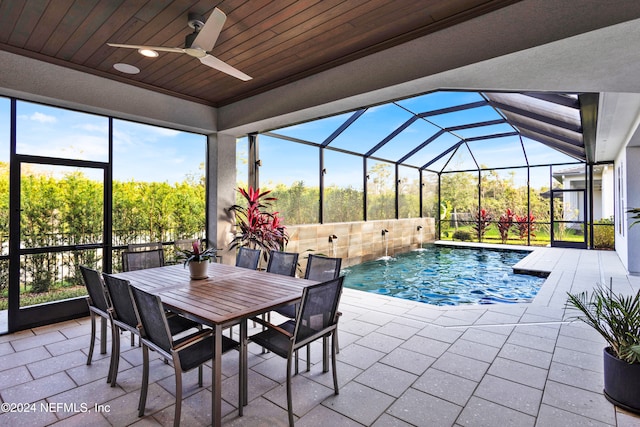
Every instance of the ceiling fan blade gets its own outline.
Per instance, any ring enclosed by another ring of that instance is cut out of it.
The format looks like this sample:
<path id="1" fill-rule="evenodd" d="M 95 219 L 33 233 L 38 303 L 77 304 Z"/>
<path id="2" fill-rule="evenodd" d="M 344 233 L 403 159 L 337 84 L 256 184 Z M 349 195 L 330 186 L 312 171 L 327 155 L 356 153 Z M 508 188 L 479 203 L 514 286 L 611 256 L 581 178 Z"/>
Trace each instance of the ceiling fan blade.
<path id="1" fill-rule="evenodd" d="M 206 22 L 203 28 L 201 28 L 191 46 L 193 48 L 199 48 L 208 51 L 212 50 L 217 40 L 226 20 L 226 16 L 219 8 L 215 8 Z"/>
<path id="2" fill-rule="evenodd" d="M 205 57 L 199 58 L 202 63 L 210 67 L 218 70 L 244 81 L 247 81 L 253 78 L 226 63 L 211 55 L 207 54 Z"/>
<path id="3" fill-rule="evenodd" d="M 108 43 L 106 44 L 112 47 L 126 48 L 135 49 L 147 49 L 151 50 L 168 52 L 181 53 L 185 53 L 185 49 L 181 48 L 163 47 L 140 45 L 117 44 L 113 43 Z"/>

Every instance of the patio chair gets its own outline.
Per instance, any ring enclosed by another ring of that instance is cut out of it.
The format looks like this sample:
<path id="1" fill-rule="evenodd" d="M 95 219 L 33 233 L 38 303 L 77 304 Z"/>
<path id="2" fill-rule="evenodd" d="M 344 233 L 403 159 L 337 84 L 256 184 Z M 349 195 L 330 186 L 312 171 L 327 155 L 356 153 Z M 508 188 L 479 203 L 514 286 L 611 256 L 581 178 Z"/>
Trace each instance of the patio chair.
<path id="1" fill-rule="evenodd" d="M 290 426 L 294 425 L 292 402 L 291 377 L 291 366 L 294 353 L 300 348 L 308 345 L 314 341 L 331 335 L 335 340 L 338 318 L 336 314 L 343 286 L 343 276 L 329 281 L 306 287 L 303 291 L 300 307 L 295 321 L 290 320 L 277 326 L 258 318 L 254 318 L 256 322 L 263 324 L 267 329 L 250 337 L 249 340 L 257 344 L 279 356 L 287 359 L 287 376 L 286 380 L 288 413 Z M 339 394 L 336 369 L 336 346 L 332 345 L 331 350 L 334 390 L 335 395 Z M 323 340 L 323 372 L 328 372 L 328 345 Z"/>
<path id="2" fill-rule="evenodd" d="M 91 321 L 91 342 L 86 364 L 91 365 L 96 336 L 96 317 L 98 316 L 111 322 L 111 317 L 109 312 L 110 304 L 100 272 L 82 265 L 81 264 L 80 268 L 87 291 L 88 295 L 86 299 L 88 305 Z M 106 329 L 102 331 L 101 349 L 105 349 L 102 353 L 106 353 Z"/>
<path id="3" fill-rule="evenodd" d="M 293 277 L 295 275 L 299 253 L 278 251 L 272 250 L 270 253 L 266 271 L 272 273 Z"/>
<path id="4" fill-rule="evenodd" d="M 245 247 L 240 247 L 236 257 L 236 266 L 239 267 L 255 270 L 258 268 L 261 253 L 261 249 L 252 249 Z"/>
<path id="5" fill-rule="evenodd" d="M 127 246 L 127 250 L 131 252 L 137 251 L 141 251 L 154 250 L 163 249 L 162 243 L 160 242 L 149 242 L 147 243 L 128 244 Z"/>
<path id="6" fill-rule="evenodd" d="M 132 271 L 144 269 L 164 266 L 164 253 L 163 249 L 154 249 L 152 250 L 146 250 L 124 251 L 122 254 L 122 259 L 123 271 Z"/>
<path id="7" fill-rule="evenodd" d="M 253 270 L 257 270 L 260 259 L 261 253 L 261 249 L 252 249 L 245 247 L 240 247 L 237 254 L 236 259 L 236 266 Z M 234 336 L 233 335 L 233 325 L 229 329 L 230 337 Z"/>
<path id="8" fill-rule="evenodd" d="M 271 251 L 269 261 L 267 267 L 267 272 L 289 276 L 293 277 L 295 274 L 299 254 L 295 253 L 275 251 Z M 297 304 L 293 304 L 288 306 L 283 307 L 273 310 L 280 314 L 291 319 L 295 318 Z"/>
<path id="9" fill-rule="evenodd" d="M 129 290 L 130 283 L 126 280 L 123 280 L 107 274 L 103 275 L 112 303 L 110 312 L 113 329 L 112 348 L 112 356 L 109 375 L 111 386 L 115 387 L 118 373 L 120 354 L 120 335 L 121 331 L 129 331 L 132 335 L 132 346 L 135 335 L 140 336 L 138 326 L 139 324 Z M 172 335 L 176 335 L 187 331 L 191 329 L 202 329 L 202 325 L 198 323 L 172 313 L 168 318 L 169 329 Z"/>
<path id="10" fill-rule="evenodd" d="M 151 294 L 130 285 L 129 290 L 134 302 L 136 315 L 141 326 L 143 349 L 143 379 L 139 405 L 139 417 L 144 415 L 148 388 L 149 368 L 149 349 L 156 351 L 161 355 L 172 362 L 175 370 L 176 398 L 175 404 L 174 427 L 180 426 L 182 396 L 182 373 L 198 367 L 198 385 L 202 387 L 202 365 L 214 358 L 213 345 L 213 333 L 211 329 L 204 329 L 176 340 L 173 339 L 168 320 L 159 296 Z M 233 349 L 239 349 L 239 343 L 223 336 L 221 353 L 223 354 Z M 239 394 L 239 408 L 242 404 L 241 394 Z"/>
<path id="11" fill-rule="evenodd" d="M 266 271 L 270 273 L 293 277 L 295 275 L 299 253 L 278 251 L 272 250 L 270 252 L 269 259 Z M 270 322 L 270 313 L 268 313 L 266 319 Z M 274 311 L 279 312 L 279 308 Z"/>
<path id="12" fill-rule="evenodd" d="M 304 277 L 306 279 L 324 282 L 339 277 L 342 258 L 332 258 L 319 255 L 309 254 Z M 293 320 L 296 316 L 297 305 L 288 305 L 277 310 L 278 313 Z M 307 372 L 310 368 L 310 347 L 307 347 Z M 336 346 L 336 352 L 339 353 L 338 337 L 337 332 L 333 341 Z M 296 357 L 296 373 L 298 372 L 297 359 Z M 337 312 L 337 316 L 341 316 L 341 312 Z"/>

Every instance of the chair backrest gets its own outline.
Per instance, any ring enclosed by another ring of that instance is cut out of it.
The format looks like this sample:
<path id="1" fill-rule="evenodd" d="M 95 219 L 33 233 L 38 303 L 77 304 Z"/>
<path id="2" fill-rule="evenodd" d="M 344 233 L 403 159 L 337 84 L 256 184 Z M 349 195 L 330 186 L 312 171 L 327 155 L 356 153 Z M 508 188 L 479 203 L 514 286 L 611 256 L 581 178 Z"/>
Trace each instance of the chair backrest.
<path id="1" fill-rule="evenodd" d="M 298 312 L 294 334 L 294 342 L 298 343 L 336 324 L 337 320 L 336 313 L 342 291 L 344 275 L 337 278 L 304 288 L 300 308 Z"/>
<path id="2" fill-rule="evenodd" d="M 123 271 L 131 271 L 164 266 L 164 253 L 162 249 L 154 249 L 156 250 L 136 251 L 125 251 L 122 253 Z"/>
<path id="3" fill-rule="evenodd" d="M 174 241 L 174 245 L 176 249 L 185 250 L 191 250 L 193 246 L 193 241 L 198 239 L 178 239 Z"/>
<path id="4" fill-rule="evenodd" d="M 276 251 L 271 251 L 266 271 L 277 274 L 294 277 L 296 270 L 299 253 Z"/>
<path id="5" fill-rule="evenodd" d="M 308 260 L 304 278 L 323 282 L 326 281 L 337 278 L 340 272 L 342 258 L 332 258 L 310 254 Z"/>
<path id="6" fill-rule="evenodd" d="M 257 269 L 261 253 L 261 249 L 252 249 L 244 247 L 240 247 L 236 259 L 236 266 L 250 269 L 255 270 Z"/>
<path id="7" fill-rule="evenodd" d="M 100 310 L 106 313 L 110 307 L 104 285 L 101 277 L 101 273 L 96 270 L 81 265 L 80 268 L 88 294 L 90 298 L 91 304 Z"/>
<path id="8" fill-rule="evenodd" d="M 143 328 L 143 337 L 162 349 L 168 353 L 171 352 L 173 342 L 162 302 L 159 296 L 151 294 L 133 286 L 129 286 L 129 291 L 134 302 L 137 318 Z"/>
<path id="9" fill-rule="evenodd" d="M 161 242 L 147 242 L 149 243 L 128 244 L 127 246 L 127 250 L 131 252 L 137 251 L 141 251 L 154 250 L 162 249 L 163 247 Z"/>
<path id="10" fill-rule="evenodd" d="M 138 321 L 130 294 L 128 289 L 130 285 L 129 281 L 117 278 L 107 274 L 103 274 L 104 280 L 108 290 L 111 299 L 113 311 L 113 318 L 133 328 L 137 327 Z"/>

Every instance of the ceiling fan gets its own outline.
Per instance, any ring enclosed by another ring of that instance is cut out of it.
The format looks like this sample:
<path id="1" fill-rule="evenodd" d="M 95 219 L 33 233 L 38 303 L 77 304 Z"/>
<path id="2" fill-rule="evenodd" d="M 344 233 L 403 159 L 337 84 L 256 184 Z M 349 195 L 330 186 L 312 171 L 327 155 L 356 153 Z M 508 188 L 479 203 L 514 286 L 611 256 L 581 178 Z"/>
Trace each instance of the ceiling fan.
<path id="1" fill-rule="evenodd" d="M 252 79 L 251 77 L 219 59 L 209 53 L 213 48 L 216 42 L 226 20 L 226 16 L 220 9 L 215 8 L 206 23 L 203 17 L 197 14 L 189 13 L 188 18 L 188 23 L 189 27 L 193 28 L 194 32 L 186 36 L 184 48 L 165 47 L 159 46 L 131 45 L 126 44 L 106 43 L 112 47 L 117 47 L 134 49 L 138 49 L 143 56 L 147 52 L 151 53 L 151 56 L 158 56 L 153 51 L 184 53 L 199 59 L 201 63 L 244 81 Z"/>

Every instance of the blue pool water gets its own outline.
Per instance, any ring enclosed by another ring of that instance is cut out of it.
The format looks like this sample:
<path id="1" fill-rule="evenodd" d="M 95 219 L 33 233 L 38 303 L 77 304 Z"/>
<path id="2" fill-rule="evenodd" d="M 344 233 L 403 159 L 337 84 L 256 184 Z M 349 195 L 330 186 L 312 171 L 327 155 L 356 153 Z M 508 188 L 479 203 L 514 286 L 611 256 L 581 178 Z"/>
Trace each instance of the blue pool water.
<path id="1" fill-rule="evenodd" d="M 344 286 L 355 289 L 438 305 L 484 304 L 501 303 L 530 302 L 535 296 L 545 279 L 540 277 L 513 273 L 513 266 L 529 253 L 521 251 L 459 248 L 430 245 L 422 249 L 363 263 L 343 269 L 345 276 Z"/>

